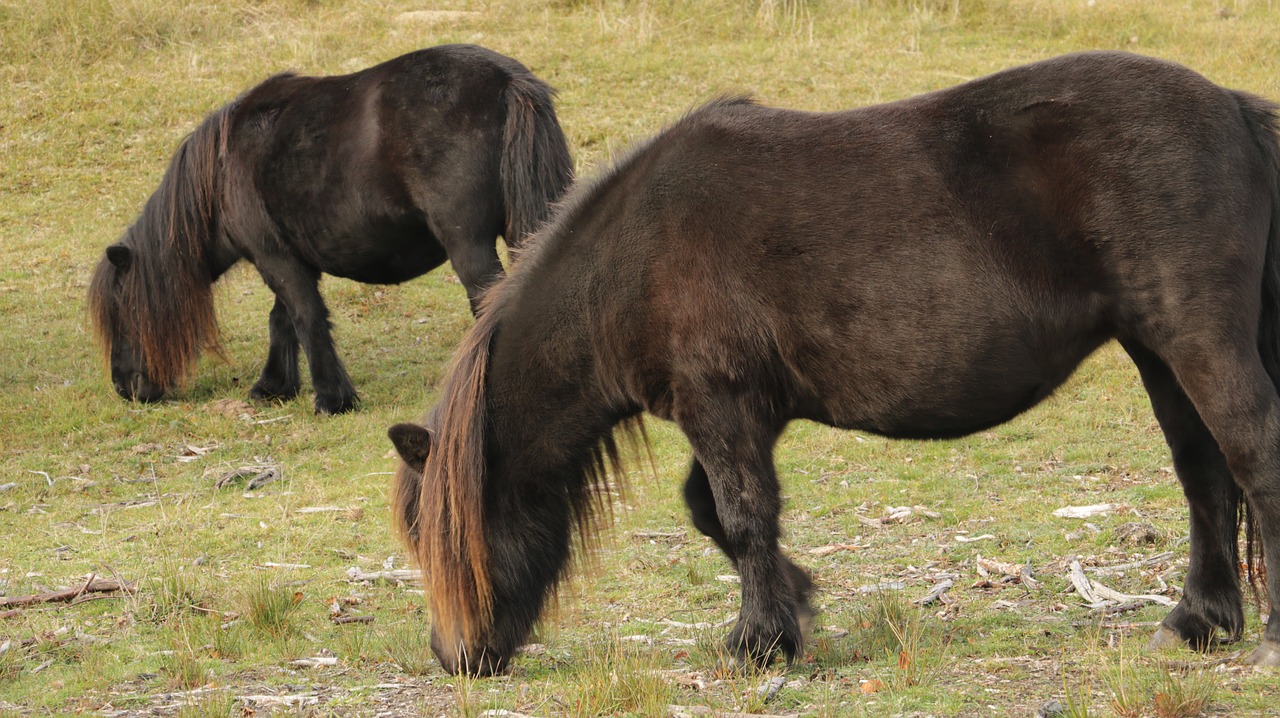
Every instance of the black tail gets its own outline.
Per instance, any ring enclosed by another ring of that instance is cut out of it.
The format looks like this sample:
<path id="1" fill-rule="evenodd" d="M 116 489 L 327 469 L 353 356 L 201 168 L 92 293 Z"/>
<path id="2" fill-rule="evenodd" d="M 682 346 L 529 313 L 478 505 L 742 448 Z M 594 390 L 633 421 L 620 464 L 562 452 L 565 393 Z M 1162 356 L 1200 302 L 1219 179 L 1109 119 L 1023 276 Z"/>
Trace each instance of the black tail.
<path id="1" fill-rule="evenodd" d="M 1267 178 L 1272 199 L 1272 214 L 1265 254 L 1259 334 L 1259 350 L 1262 361 L 1274 384 L 1280 389 L 1280 114 L 1280 105 L 1249 94 L 1236 92 L 1242 115 L 1267 166 Z M 1256 521 L 1242 494 L 1238 528 L 1244 528 L 1246 539 L 1246 573 L 1259 598 L 1265 595 L 1265 589 L 1258 589 L 1266 583 L 1266 567 L 1263 546 Z"/>
<path id="2" fill-rule="evenodd" d="M 573 165 L 568 145 L 555 113 L 552 88 L 531 74 L 513 76 L 506 90 L 507 116 L 500 170 L 504 204 L 506 209 L 506 226 L 504 237 L 509 246 L 518 246 L 539 227 L 549 214 L 551 205 L 560 199 L 573 180 Z"/>

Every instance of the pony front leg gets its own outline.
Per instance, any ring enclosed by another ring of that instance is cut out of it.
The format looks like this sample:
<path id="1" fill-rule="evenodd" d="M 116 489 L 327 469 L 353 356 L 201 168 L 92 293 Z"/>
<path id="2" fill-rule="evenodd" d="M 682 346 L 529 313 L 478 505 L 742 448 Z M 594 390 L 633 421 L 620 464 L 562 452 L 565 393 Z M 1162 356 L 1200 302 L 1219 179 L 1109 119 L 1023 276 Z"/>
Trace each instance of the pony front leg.
<path id="1" fill-rule="evenodd" d="M 726 555 L 737 570 L 738 564 L 737 555 L 729 545 L 717 511 L 715 500 L 705 468 L 696 459 L 692 464 L 684 486 L 684 497 L 691 514 L 692 521 L 697 529 L 712 540 Z M 778 560 L 794 594 L 797 620 L 800 626 L 802 636 L 807 637 L 816 614 L 808 600 L 813 588 L 813 581 L 808 571 L 791 561 L 783 552 L 778 550 Z"/>
<path id="2" fill-rule="evenodd" d="M 269 319 L 269 333 L 270 341 L 268 355 L 260 377 L 250 391 L 250 398 L 258 400 L 292 400 L 297 394 L 300 387 L 300 381 L 298 369 L 298 355 L 299 343 L 293 320 L 281 299 L 277 295 Z"/>
<path id="3" fill-rule="evenodd" d="M 344 367 L 336 352 L 332 338 L 328 311 L 318 290 L 319 272 L 286 258 L 265 258 L 255 262 L 262 277 L 288 311 L 292 321 L 295 334 L 307 356 L 315 395 L 315 409 L 317 413 L 330 414 L 344 413 L 355 409 L 358 396 Z"/>
<path id="4" fill-rule="evenodd" d="M 753 427 L 721 426 L 719 431 L 705 432 L 682 423 L 700 465 L 704 468 L 714 501 L 715 514 L 722 537 L 710 534 L 734 562 L 741 577 L 742 603 L 737 624 L 726 639 L 726 646 L 738 659 L 765 666 L 780 649 L 790 661 L 800 654 L 803 644 L 798 600 L 808 593 L 808 586 L 795 586 L 787 568 L 797 568 L 781 554 L 778 546 L 780 502 L 779 488 L 772 460 L 772 446 L 780 431 L 760 425 Z M 705 532 L 709 524 L 704 511 L 698 524 Z M 735 412 L 723 412 L 721 418 L 732 416 Z M 739 421 L 746 412 L 735 415 Z"/>

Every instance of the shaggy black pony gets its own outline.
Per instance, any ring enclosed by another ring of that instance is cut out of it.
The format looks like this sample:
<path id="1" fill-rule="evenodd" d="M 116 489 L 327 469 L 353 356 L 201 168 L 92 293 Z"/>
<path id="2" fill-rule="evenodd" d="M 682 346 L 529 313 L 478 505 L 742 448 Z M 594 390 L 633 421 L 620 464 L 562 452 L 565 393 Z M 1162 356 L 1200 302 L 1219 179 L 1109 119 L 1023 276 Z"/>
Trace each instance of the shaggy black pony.
<path id="1" fill-rule="evenodd" d="M 270 349 L 260 378 L 250 392 L 253 398 L 291 398 L 299 392 L 298 345 L 308 354 L 317 412 L 336 413 L 354 409 L 358 396 L 334 348 L 327 311 L 317 287 L 322 272 L 369 283 L 400 283 L 451 261 L 475 308 L 479 292 L 501 272 L 496 237 L 515 247 L 540 224 L 571 181 L 573 164 L 554 110 L 551 89 L 516 60 L 473 45 L 449 45 L 414 52 L 350 75 L 329 77 L 274 76 L 213 113 L 179 146 L 161 183 L 120 241 L 108 247 L 93 277 L 88 298 L 96 331 L 109 357 L 115 390 L 124 398 L 153 402 L 175 386 L 203 349 L 219 347 L 211 284 L 241 258 L 252 262 L 277 298 L 270 314 Z"/>
<path id="2" fill-rule="evenodd" d="M 743 605 L 727 644 L 739 657 L 764 663 L 777 651 L 798 655 L 811 585 L 808 575 L 779 550 L 779 486 L 771 452 L 788 421 L 803 419 L 900 438 L 957 437 L 1007 421 L 1047 397 L 1100 344 L 1118 338 L 1140 371 L 1190 505 L 1190 563 L 1183 596 L 1155 638 L 1204 647 L 1218 629 L 1238 638 L 1244 624 L 1237 558 L 1238 514 L 1246 498 L 1269 565 L 1266 588 L 1272 607 L 1280 607 L 1280 153 L 1275 105 L 1160 60 L 1119 53 L 1086 53 L 1052 59 L 899 102 L 836 113 L 795 112 L 724 99 L 693 111 L 571 196 L 490 293 L 424 426 L 397 424 L 389 432 L 402 458 L 392 498 L 401 531 L 423 567 L 434 617 L 433 648 L 446 670 L 482 674 L 500 670 L 525 638 L 566 568 L 575 528 L 588 533 L 608 496 L 601 493 L 619 443 L 644 411 L 676 423 L 691 443 L 695 460 L 684 488 L 696 525 L 726 553 L 741 575 Z M 1272 619 L 1249 662 L 1280 666 L 1280 620 Z"/>

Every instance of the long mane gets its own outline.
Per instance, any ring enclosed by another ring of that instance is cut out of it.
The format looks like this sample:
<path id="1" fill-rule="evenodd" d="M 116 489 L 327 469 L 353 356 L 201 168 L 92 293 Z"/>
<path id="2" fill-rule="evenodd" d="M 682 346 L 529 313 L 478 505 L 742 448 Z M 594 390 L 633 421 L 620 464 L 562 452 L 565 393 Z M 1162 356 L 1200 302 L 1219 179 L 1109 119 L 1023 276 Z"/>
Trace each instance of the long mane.
<path id="1" fill-rule="evenodd" d="M 659 134 L 634 146 L 592 180 L 577 183 L 556 207 L 549 222 L 512 253 L 512 271 L 485 292 L 479 308 L 477 321 L 455 353 L 440 398 L 427 422 L 435 431 L 421 477 L 401 461 L 393 488 L 394 516 L 402 538 L 416 554 L 438 629 L 457 628 L 461 635 L 445 636 L 445 640 L 472 643 L 492 621 L 493 601 L 484 519 L 487 376 L 491 348 L 502 317 L 525 281 L 536 281 L 537 267 L 550 253 L 548 249 L 566 235 L 579 215 L 604 193 L 663 135 Z M 628 417 L 575 458 L 566 491 L 580 548 L 590 546 L 611 513 L 610 476 L 618 480 L 626 474 L 622 454 L 634 455 L 650 445 L 639 414 Z M 746 97 L 720 98 L 688 114 L 685 119 L 713 106 L 750 103 Z"/>
<path id="2" fill-rule="evenodd" d="M 437 626 L 461 626 L 462 636 L 448 638 L 473 640 L 481 625 L 488 625 L 492 614 L 492 597 L 488 569 L 488 552 L 485 538 L 483 502 L 486 384 L 490 347 L 498 326 L 496 311 L 480 311 L 476 324 L 456 350 L 441 397 L 430 422 L 437 429 L 418 487 L 416 525 L 410 524 L 401 531 L 416 548 Z M 404 473 L 412 470 L 401 462 L 396 480 L 398 486 L 411 488 L 413 483 Z M 400 501 L 412 498 L 401 494 Z"/>
<path id="3" fill-rule="evenodd" d="M 126 271 L 119 271 L 104 257 L 96 268 L 89 290 L 90 313 L 101 350 L 109 355 L 113 336 L 130 336 L 142 354 L 151 380 L 167 388 L 179 382 L 187 369 L 206 348 L 220 353 L 219 332 L 212 295 L 212 278 L 208 258 L 219 227 L 218 197 L 222 158 L 226 155 L 232 103 L 210 114 L 179 146 L 160 184 L 122 240 L 131 251 L 131 263 Z"/>

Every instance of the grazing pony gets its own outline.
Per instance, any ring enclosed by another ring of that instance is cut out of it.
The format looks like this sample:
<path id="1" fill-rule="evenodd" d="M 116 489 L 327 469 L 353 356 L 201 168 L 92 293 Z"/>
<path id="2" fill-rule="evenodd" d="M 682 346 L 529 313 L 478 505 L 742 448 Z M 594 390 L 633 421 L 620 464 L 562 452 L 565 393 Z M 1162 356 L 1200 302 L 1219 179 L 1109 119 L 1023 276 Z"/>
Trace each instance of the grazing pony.
<path id="1" fill-rule="evenodd" d="M 1005 422 L 1046 398 L 1102 343 L 1117 338 L 1138 367 L 1190 505 L 1190 564 L 1181 601 L 1165 618 L 1155 640 L 1206 646 L 1218 628 L 1237 638 L 1244 624 L 1237 559 L 1238 515 L 1246 498 L 1268 563 L 1266 590 L 1272 606 L 1280 606 L 1280 153 L 1275 105 L 1216 85 L 1181 66 L 1125 53 L 1084 53 L 1047 60 L 899 102 L 834 113 L 795 112 L 729 98 L 695 109 L 574 193 L 517 258 L 512 273 L 491 290 L 424 426 L 398 423 L 388 432 L 402 458 L 392 495 L 397 524 L 423 570 L 434 619 L 432 645 L 446 671 L 485 674 L 500 671 L 526 637 L 565 571 L 575 528 L 589 537 L 617 446 L 644 411 L 677 424 L 695 456 L 683 490 L 696 526 L 722 549 L 741 575 L 741 609 L 727 645 L 740 658 L 765 664 L 779 648 L 790 659 L 801 653 L 810 577 L 779 550 L 779 485 L 771 453 L 778 436 L 794 418 L 907 439 L 958 437 Z M 1271 620 L 1250 662 L 1280 666 L 1280 620 Z"/>
<path id="2" fill-rule="evenodd" d="M 517 61 L 474 45 L 447 45 L 411 53 L 354 74 L 330 77 L 274 76 L 213 113 L 179 146 L 161 183 L 120 241 L 108 247 L 94 274 L 89 292 L 90 311 L 99 340 L 109 357 L 114 388 L 126 400 L 155 401 L 176 385 L 205 348 L 220 348 L 211 285 L 241 258 L 253 263 L 276 298 L 269 318 L 270 344 L 265 366 L 249 395 L 259 399 L 290 399 L 299 392 L 298 349 L 300 342 L 310 365 L 317 413 L 339 413 L 354 409 L 358 396 L 334 348 L 328 314 L 317 286 L 322 273 L 373 283 L 398 283 L 420 276 L 450 259 L 475 308 L 480 291 L 502 272 L 495 242 L 500 234 L 512 248 L 535 230 L 572 180 L 571 156 L 553 108 L 553 90 Z"/>

